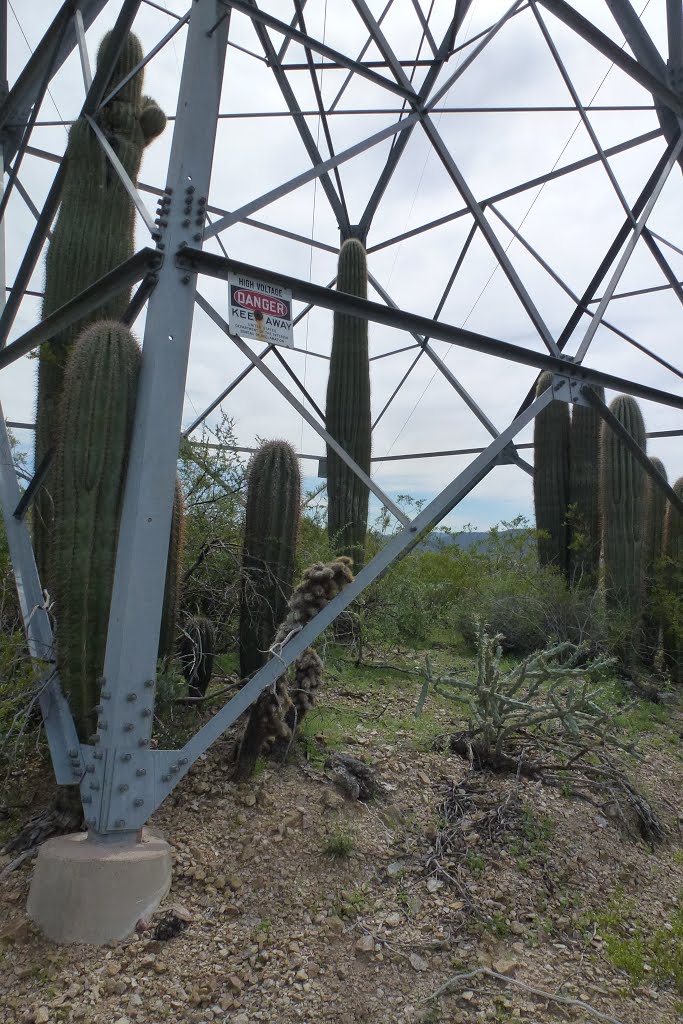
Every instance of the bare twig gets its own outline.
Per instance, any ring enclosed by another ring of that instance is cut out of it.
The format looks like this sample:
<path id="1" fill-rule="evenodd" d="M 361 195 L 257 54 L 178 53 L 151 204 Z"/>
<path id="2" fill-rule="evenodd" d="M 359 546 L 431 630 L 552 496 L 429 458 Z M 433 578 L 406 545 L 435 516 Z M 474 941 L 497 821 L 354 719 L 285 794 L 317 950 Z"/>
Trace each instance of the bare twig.
<path id="1" fill-rule="evenodd" d="M 529 985 L 485 967 L 479 967 L 453 976 L 423 1001 L 427 1002 L 431 1001 L 446 993 L 459 984 L 475 977 L 482 976 L 492 977 L 504 983 L 515 986 L 528 993 L 559 1004 L 578 1008 L 609 1024 L 624 1024 L 620 1020 L 597 1009 L 584 1001 L 563 996 Z"/>

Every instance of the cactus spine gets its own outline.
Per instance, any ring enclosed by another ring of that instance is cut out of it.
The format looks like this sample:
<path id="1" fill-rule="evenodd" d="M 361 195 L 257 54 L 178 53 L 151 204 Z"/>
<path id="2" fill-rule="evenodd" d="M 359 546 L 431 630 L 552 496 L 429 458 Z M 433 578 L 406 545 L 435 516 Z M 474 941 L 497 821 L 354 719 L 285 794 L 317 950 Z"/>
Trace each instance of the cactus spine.
<path id="1" fill-rule="evenodd" d="M 369 476 L 371 468 L 371 419 L 367 321 L 342 313 L 335 313 L 326 402 L 326 429 Z M 351 556 L 356 572 L 363 566 L 368 513 L 368 489 L 334 451 L 327 447 L 328 533 L 335 550 Z M 365 248 L 359 240 L 350 237 L 343 244 L 339 254 L 337 290 L 363 298 L 367 298 L 367 264 Z"/>
<path id="2" fill-rule="evenodd" d="M 664 546 L 666 561 L 666 583 L 667 597 L 663 637 L 664 645 L 664 660 L 674 683 L 683 685 L 683 516 L 671 504 L 667 504 Z M 683 476 L 676 481 L 673 488 L 679 498 L 683 499 Z"/>
<path id="3" fill-rule="evenodd" d="M 542 532 L 538 539 L 538 554 L 541 566 L 553 565 L 566 575 L 568 571 L 568 539 L 567 511 L 569 496 L 569 452 L 570 420 L 568 403 L 561 401 L 553 401 L 535 417 L 534 438 L 535 465 L 534 470 L 534 501 L 537 529 Z M 546 371 L 540 376 L 536 391 L 538 397 L 552 385 L 553 375 Z"/>
<path id="4" fill-rule="evenodd" d="M 134 206 L 88 123 L 81 119 L 70 129 L 66 155 L 67 165 L 59 213 L 47 255 L 42 313 L 43 319 L 134 253 Z M 98 310 L 62 331 L 41 349 L 39 361 L 35 457 L 38 466 L 49 450 L 56 450 L 59 442 L 59 413 L 68 353 L 86 324 L 95 320 L 121 320 L 130 299 L 130 290 L 125 290 L 103 304 Z M 165 116 L 153 100 L 142 96 L 142 73 L 137 73 L 95 118 L 133 182 L 137 180 L 143 149 L 165 127 Z M 50 576 L 48 552 L 52 504 L 45 487 L 37 497 L 34 513 L 34 547 L 41 577 L 46 579 Z M 137 36 L 129 33 L 109 83 L 117 84 L 144 56 Z M 97 56 L 100 62 L 109 35 L 102 42 Z"/>
<path id="5" fill-rule="evenodd" d="M 604 423 L 601 435 L 601 496 L 606 599 L 608 607 L 622 612 L 625 616 L 625 625 L 630 631 L 639 625 L 643 593 L 642 578 L 645 525 L 643 514 L 646 500 L 646 472 L 610 428 Z M 615 397 L 609 409 L 644 451 L 647 443 L 644 421 L 638 404 L 631 396 Z"/>
<path id="6" fill-rule="evenodd" d="M 65 377 L 61 415 L 62 435 L 56 456 L 54 474 L 55 510 L 55 535 L 54 552 L 57 623 L 57 662 L 61 681 L 68 696 L 81 739 L 86 742 L 95 727 L 99 683 L 103 667 L 120 514 L 141 354 L 131 332 L 121 324 L 101 321 L 85 330 L 73 349 Z"/>
<path id="7" fill-rule="evenodd" d="M 602 420 L 592 407 L 575 404 L 572 411 L 570 438 L 569 490 L 571 539 L 569 550 L 569 577 L 572 584 L 585 580 L 594 584 L 597 580 L 601 542 L 600 499 L 599 495 L 600 481 L 600 431 Z M 592 388 L 597 396 L 604 401 L 604 388 Z"/>
<path id="8" fill-rule="evenodd" d="M 663 491 L 648 477 L 646 481 L 647 500 L 644 514 L 646 518 L 643 555 L 643 638 L 642 653 L 643 661 L 652 668 L 654 664 L 662 621 L 660 603 L 658 599 L 658 592 L 661 581 L 661 562 L 663 555 L 663 547 L 667 500 Z M 660 459 L 652 456 L 650 461 L 662 478 L 667 481 L 666 469 Z"/>
<path id="9" fill-rule="evenodd" d="M 292 589 L 301 498 L 301 482 L 297 456 L 292 446 L 282 440 L 263 443 L 253 457 L 247 474 L 247 498 L 245 519 L 239 633 L 240 671 L 244 680 L 264 664 L 278 626 L 287 613 L 287 604 Z"/>
<path id="10" fill-rule="evenodd" d="M 202 616 L 193 616 L 186 622 L 180 639 L 179 650 L 183 673 L 188 683 L 188 690 L 190 697 L 201 697 L 205 695 L 212 676 L 215 652 L 215 630 L 210 620 Z"/>

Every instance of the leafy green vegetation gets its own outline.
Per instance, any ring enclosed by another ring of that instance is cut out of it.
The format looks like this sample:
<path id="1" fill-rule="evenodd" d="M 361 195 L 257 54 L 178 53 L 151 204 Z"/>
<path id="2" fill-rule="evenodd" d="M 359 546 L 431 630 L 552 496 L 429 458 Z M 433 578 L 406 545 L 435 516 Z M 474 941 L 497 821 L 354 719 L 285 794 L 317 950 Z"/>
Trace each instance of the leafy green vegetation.
<path id="1" fill-rule="evenodd" d="M 621 890 L 613 898 L 605 911 L 596 916 L 596 922 L 604 939 L 606 955 L 613 965 L 627 974 L 634 985 L 640 984 L 648 977 L 660 984 L 673 985 L 678 993 L 683 993 L 683 907 L 677 907 L 671 917 L 662 925 L 650 929 L 640 922 L 634 922 L 635 900 L 627 898 Z"/>
<path id="2" fill-rule="evenodd" d="M 353 833 L 341 827 L 337 827 L 326 836 L 323 846 L 323 852 L 327 855 L 335 859 L 348 859 L 351 855 L 356 845 L 356 841 Z"/>

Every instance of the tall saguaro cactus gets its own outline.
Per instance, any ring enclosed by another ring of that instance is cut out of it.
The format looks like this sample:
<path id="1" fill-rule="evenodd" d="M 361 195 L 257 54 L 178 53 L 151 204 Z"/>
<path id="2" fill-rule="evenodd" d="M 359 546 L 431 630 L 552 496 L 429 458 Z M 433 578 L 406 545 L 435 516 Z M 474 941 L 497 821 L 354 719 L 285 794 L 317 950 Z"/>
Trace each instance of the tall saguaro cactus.
<path id="1" fill-rule="evenodd" d="M 134 205 L 87 121 L 81 119 L 70 128 L 66 154 L 67 165 L 59 212 L 47 254 L 42 315 L 46 317 L 133 254 L 135 215 Z M 59 437 L 59 413 L 67 357 L 75 340 L 88 322 L 105 319 L 120 320 L 130 300 L 130 290 L 124 290 L 106 302 L 92 314 L 65 329 L 41 348 L 39 360 L 35 455 L 38 466 L 50 450 L 56 450 Z M 164 130 L 165 115 L 153 100 L 142 95 L 143 73 L 139 71 L 94 118 L 134 183 L 137 179 L 144 147 Z M 52 510 L 48 484 L 38 496 L 34 511 L 34 547 L 41 577 L 49 576 L 48 544 Z M 142 46 L 136 36 L 129 33 L 110 79 L 109 87 L 114 88 L 143 58 Z M 99 65 L 109 37 L 107 33 L 100 47 L 97 60 Z"/>
<path id="2" fill-rule="evenodd" d="M 662 621 L 661 610 L 657 592 L 661 582 L 664 533 L 667 505 L 667 500 L 663 491 L 648 477 L 646 483 L 647 502 L 643 512 L 645 519 L 645 527 L 642 574 L 643 578 L 643 633 L 642 656 L 645 663 L 652 666 L 655 658 Z M 651 457 L 650 462 L 666 482 L 667 474 L 663 463 L 657 457 Z"/>
<path id="3" fill-rule="evenodd" d="M 54 551 L 57 627 L 57 662 L 61 680 L 70 702 L 81 740 L 87 741 L 95 726 L 99 682 L 103 667 L 120 515 L 140 363 L 140 350 L 128 328 L 113 322 L 99 322 L 87 329 L 76 343 L 67 366 L 61 415 L 62 433 L 54 467 L 55 522 Z"/>
<path id="4" fill-rule="evenodd" d="M 645 519 L 643 515 L 647 495 L 645 470 L 607 424 L 603 424 L 601 439 L 601 494 L 606 601 L 609 607 L 625 615 L 625 623 L 631 631 L 639 625 L 642 607 L 643 587 L 642 573 L 645 538 Z M 632 397 L 619 395 L 610 404 L 610 410 L 644 451 L 647 445 L 645 426 L 639 406 Z"/>
<path id="5" fill-rule="evenodd" d="M 679 685 L 683 684 L 683 516 L 668 503 L 666 519 L 664 548 L 666 560 L 666 582 L 667 596 L 663 637 L 664 641 L 664 660 L 673 681 Z M 673 488 L 679 498 L 683 499 L 683 476 L 676 481 Z"/>
<path id="6" fill-rule="evenodd" d="M 569 565 L 569 578 L 574 585 L 584 579 L 594 584 L 597 578 L 601 541 L 600 499 L 599 495 L 600 475 L 599 463 L 601 419 L 596 410 L 589 406 L 575 404 L 572 409 L 570 439 L 569 485 L 570 526 Z M 604 388 L 593 388 L 597 396 L 604 401 Z"/>
<path id="7" fill-rule="evenodd" d="M 326 402 L 326 429 L 369 476 L 371 468 L 371 416 L 367 321 L 344 313 L 335 313 Z M 337 551 L 353 558 L 355 572 L 363 565 L 367 525 L 369 496 L 367 487 L 329 446 L 327 453 L 328 533 Z M 358 239 L 349 238 L 342 245 L 339 256 L 337 280 L 337 290 L 363 298 L 367 298 L 367 262 L 365 248 Z"/>
<path id="8" fill-rule="evenodd" d="M 568 571 L 568 539 L 567 510 L 569 498 L 569 453 L 570 417 L 568 404 L 563 401 L 553 401 L 535 417 L 534 431 L 534 502 L 537 528 L 540 532 L 538 543 L 538 552 L 541 565 L 554 565 L 566 575 Z M 553 375 L 547 372 L 540 375 L 536 391 L 538 397 L 552 385 Z"/>
<path id="9" fill-rule="evenodd" d="M 271 441 L 263 444 L 252 458 L 247 475 L 247 499 L 245 519 L 239 631 L 240 670 L 242 678 L 248 677 L 264 664 L 278 627 L 286 615 L 294 578 L 296 545 L 301 503 L 301 481 L 297 456 L 291 445 L 283 441 Z"/>

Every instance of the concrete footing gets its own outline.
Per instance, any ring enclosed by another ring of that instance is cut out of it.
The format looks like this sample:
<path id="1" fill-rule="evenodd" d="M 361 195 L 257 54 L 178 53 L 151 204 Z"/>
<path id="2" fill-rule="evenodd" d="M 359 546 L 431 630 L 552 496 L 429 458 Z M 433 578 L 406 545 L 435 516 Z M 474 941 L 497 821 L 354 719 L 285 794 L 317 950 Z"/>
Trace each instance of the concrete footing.
<path id="1" fill-rule="evenodd" d="M 131 836 L 107 842 L 89 839 L 85 832 L 50 839 L 40 847 L 29 892 L 27 912 L 46 937 L 56 942 L 100 944 L 130 936 L 140 918 L 146 918 L 155 911 L 171 886 L 171 855 L 169 845 L 156 834 L 143 830 L 140 842 Z"/>

